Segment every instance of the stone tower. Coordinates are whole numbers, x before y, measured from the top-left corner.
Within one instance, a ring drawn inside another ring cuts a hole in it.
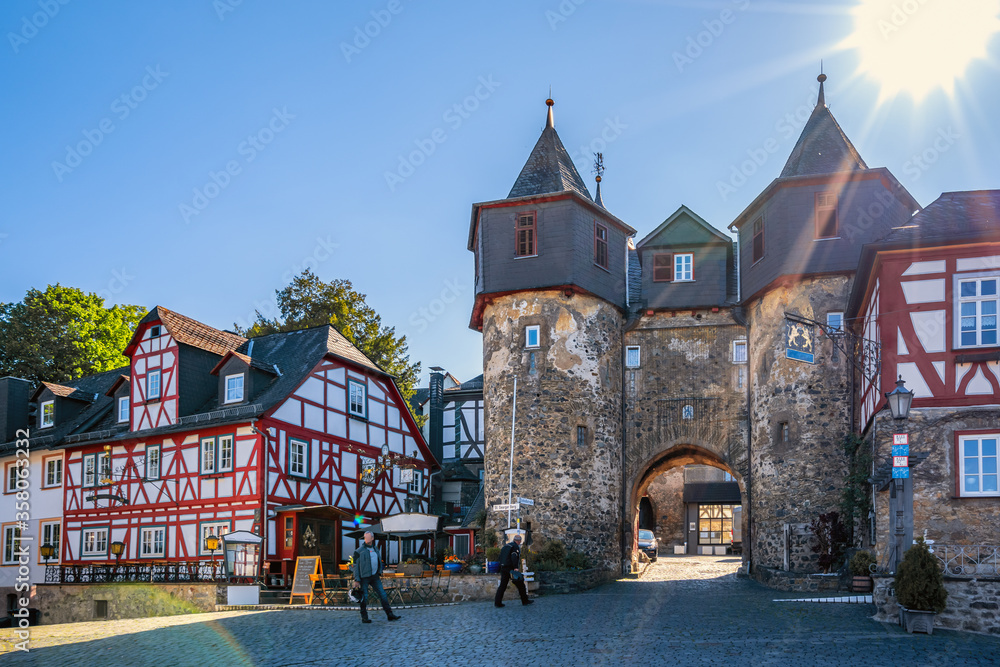
[[[749,323],[750,417],[750,471],[754,486],[750,504],[752,548],[756,573],[765,577],[768,570],[816,571],[815,555],[810,552],[808,523],[819,514],[837,510],[847,465],[841,442],[854,429],[852,407],[852,361],[840,352],[818,324],[841,327],[863,244],[885,237],[892,228],[904,223],[919,206],[886,168],[869,168],[826,107],[823,86],[826,77],[821,74],[818,101],[781,173],[729,226],[738,231],[742,303]]]
[[[622,335],[626,302],[626,246],[634,230],[593,200],[553,126],[552,100],[548,100],[547,123],[506,199],[473,204],[468,247],[475,255],[475,303],[470,327],[483,332],[486,452],[485,497],[487,508],[507,502],[509,482],[515,503],[519,496],[535,502],[521,510],[522,527],[530,529],[534,543],[557,538],[570,550],[582,551],[598,566],[617,571],[620,557],[622,466]],[[501,530],[507,526],[507,514],[488,511],[488,529]],[[511,446],[514,377],[517,387],[513,456]]]

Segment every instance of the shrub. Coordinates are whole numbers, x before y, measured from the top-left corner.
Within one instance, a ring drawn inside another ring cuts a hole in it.
[[[539,559],[531,566],[531,570],[535,572],[550,571],[560,571],[565,569],[561,564],[555,561],[547,559]]]
[[[819,555],[818,562],[824,573],[839,567],[842,562],[844,553],[847,547],[849,537],[847,529],[842,523],[838,512],[835,511],[820,515],[811,522],[810,528],[817,540],[817,545],[811,550]]]
[[[945,609],[947,592],[944,586],[942,569],[939,565],[937,558],[930,552],[922,536],[906,553],[896,572],[894,585],[899,605],[909,609],[941,613]]]
[[[852,574],[856,576],[870,576],[872,572],[872,567],[876,562],[875,556],[868,551],[860,550],[854,554],[849,564]]]
[[[491,546],[486,548],[485,552],[487,561],[493,562],[497,562],[499,559],[501,551],[500,547],[495,546]]]
[[[558,540],[548,540],[537,552],[537,559],[543,561],[551,561],[560,566],[565,565],[566,555],[566,549],[563,543]]]
[[[591,564],[587,556],[582,553],[575,551],[571,551],[566,554],[565,564],[568,569],[589,569]]]

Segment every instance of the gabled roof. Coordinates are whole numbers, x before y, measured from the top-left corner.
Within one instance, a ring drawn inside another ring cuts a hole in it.
[[[223,355],[240,347],[247,339],[233,333],[220,330],[160,306],[156,306],[141,320],[124,352],[125,356],[131,356],[144,329],[142,325],[160,320],[175,341],[219,355]]]
[[[507,199],[569,191],[573,191],[592,201],[588,190],[574,164],[554,128],[552,112],[552,100],[547,100],[548,110],[546,125],[508,195]]]
[[[278,373],[274,366],[266,363],[257,358],[252,358],[240,352],[232,351],[226,354],[210,372],[213,375],[217,375],[228,360],[234,357],[239,359],[249,367],[254,368],[273,375],[277,375]]]
[[[1000,233],[1000,190],[944,192],[940,197],[910,218],[906,225],[895,228],[881,243],[892,245],[903,243],[916,247],[924,247],[930,245],[949,245],[977,240],[996,240]]]
[[[662,223],[638,243],[636,245],[637,250],[645,245],[654,241],[661,233],[680,219],[685,218],[689,219],[701,226],[708,233],[715,237],[715,240],[728,244],[732,243],[732,239],[725,235],[684,205],[682,205]],[[691,243],[699,243],[699,241],[692,239]]]
[[[453,392],[474,391],[482,391],[484,387],[484,377],[482,373],[480,375],[457,385],[457,386],[444,389],[445,393]]]
[[[130,376],[125,374],[121,374],[114,382],[105,393],[108,396],[112,396],[118,389],[123,383],[130,383]]]
[[[41,392],[47,389],[54,395],[58,397],[81,401],[82,402],[91,403],[95,401],[97,397],[91,392],[86,392],[82,391],[75,386],[68,386],[55,383],[42,381],[32,396],[32,400],[37,399]]]
[[[828,174],[846,171],[860,171],[868,168],[858,152],[841,128],[826,105],[823,87],[826,75],[819,75],[820,87],[819,98],[815,107],[789,157],[779,177],[782,178],[800,176]]]

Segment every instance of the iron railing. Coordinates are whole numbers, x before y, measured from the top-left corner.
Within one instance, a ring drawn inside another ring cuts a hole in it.
[[[195,561],[143,562],[107,562],[76,565],[68,564],[50,564],[45,567],[45,583],[56,584],[98,584],[135,582],[158,583],[191,582],[227,582],[223,564],[219,561]]]
[[[928,547],[942,564],[946,575],[953,576],[1000,576],[1000,545],[968,545],[934,544]]]

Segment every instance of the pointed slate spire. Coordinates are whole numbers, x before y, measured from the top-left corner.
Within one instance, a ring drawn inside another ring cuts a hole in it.
[[[600,151],[595,154],[594,172],[596,175],[596,190],[595,203],[605,209],[601,193],[601,185],[602,177],[604,170],[603,155]]]
[[[599,175],[596,179],[597,184],[596,189],[595,203],[601,207],[605,208],[602,197],[601,192],[601,178]]]
[[[780,175],[782,178],[799,176],[829,174],[847,171],[859,171],[868,169],[867,165],[832,115],[825,102],[824,82],[828,78],[822,73],[817,77],[820,84],[817,103],[786,163]]]
[[[555,130],[552,107],[554,103],[551,98],[546,100],[547,108],[546,125],[507,197],[513,198],[561,192],[571,190],[576,192],[589,200],[591,197],[578,171]]]

